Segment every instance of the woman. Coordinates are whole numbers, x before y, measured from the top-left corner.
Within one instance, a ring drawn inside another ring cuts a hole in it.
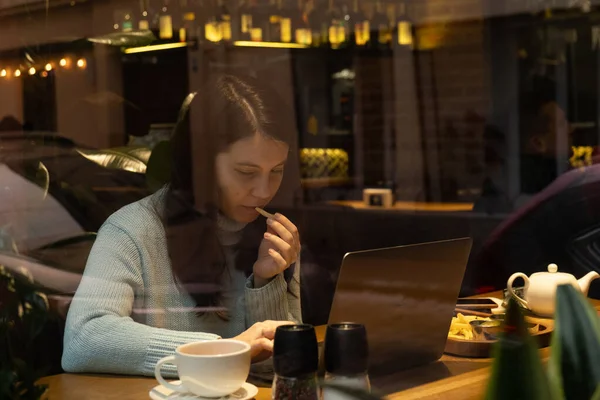
[[[224,75],[213,80],[197,97],[189,96],[172,140],[171,183],[151,196],[125,207],[110,217],[102,227],[89,257],[83,279],[72,302],[67,319],[62,364],[65,371],[153,375],[154,366],[159,359],[174,352],[177,346],[191,341],[234,338],[251,344],[253,361],[262,361],[270,356],[274,331],[278,325],[301,321],[299,277],[300,240],[296,226],[280,213],[265,221],[254,208],[268,205],[282,185],[284,169],[290,164],[294,139],[293,120],[277,95],[263,88],[253,79]],[[192,113],[203,116],[202,129],[189,131],[189,120]]]

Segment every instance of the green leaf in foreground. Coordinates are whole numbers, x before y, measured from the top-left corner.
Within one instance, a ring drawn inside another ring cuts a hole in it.
[[[504,331],[495,345],[493,351],[494,358],[491,375],[485,396],[486,400],[502,400],[509,399],[514,400],[525,399],[530,400],[555,399],[547,381],[538,352],[538,345],[530,335],[521,310],[515,300],[510,299],[505,322]]]
[[[548,367],[549,378],[552,385],[562,394],[564,399],[571,400],[590,399],[594,396],[598,396],[597,389],[600,382],[600,322],[596,311],[582,293],[570,285],[560,285],[557,290],[555,325],[551,347],[551,355]]]
[[[591,400],[600,400],[600,384],[596,389],[596,391],[595,391],[593,396],[592,396]]]
[[[160,141],[153,149],[147,164],[146,175],[146,181],[149,188],[154,191],[159,189],[166,184],[170,182],[171,176],[171,151],[172,146],[170,141]]]

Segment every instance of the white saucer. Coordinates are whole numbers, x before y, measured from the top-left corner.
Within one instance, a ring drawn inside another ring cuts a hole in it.
[[[181,393],[173,391],[161,385],[158,385],[149,392],[149,395],[152,400],[192,400],[207,399],[207,398],[188,393]],[[218,399],[214,398],[209,398],[212,400],[248,400],[254,398],[258,393],[258,388],[252,384],[245,382],[239,390],[227,396],[222,397]],[[174,381],[170,383],[177,385],[180,384],[180,381]]]

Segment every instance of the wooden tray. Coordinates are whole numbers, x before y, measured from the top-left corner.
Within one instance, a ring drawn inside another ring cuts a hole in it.
[[[479,358],[487,358],[491,356],[491,352],[493,345],[498,341],[492,340],[488,341],[462,340],[452,338],[448,338],[445,348],[444,353],[451,355],[460,357]],[[554,328],[554,321],[551,319],[546,319],[530,317],[526,317],[526,321],[540,325],[539,326],[538,332],[532,335],[536,340],[540,348],[549,346],[552,332]]]

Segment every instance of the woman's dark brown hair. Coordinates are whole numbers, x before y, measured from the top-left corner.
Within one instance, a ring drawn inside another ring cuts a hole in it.
[[[172,140],[171,180],[164,195],[163,222],[173,273],[177,281],[195,300],[198,306],[207,311],[220,305],[221,291],[220,284],[227,270],[224,251],[217,238],[217,218],[219,211],[219,192],[216,180],[215,161],[217,154],[226,151],[235,141],[258,134],[289,144],[290,152],[278,196],[287,194],[299,188],[295,127],[292,110],[273,89],[253,78],[222,74],[212,79],[195,94],[189,96],[184,104]],[[241,241],[237,244],[236,269],[244,271],[248,277],[258,256],[258,249],[267,225],[263,217],[244,227]],[[285,278],[289,281],[293,275],[293,267],[286,269]]]

